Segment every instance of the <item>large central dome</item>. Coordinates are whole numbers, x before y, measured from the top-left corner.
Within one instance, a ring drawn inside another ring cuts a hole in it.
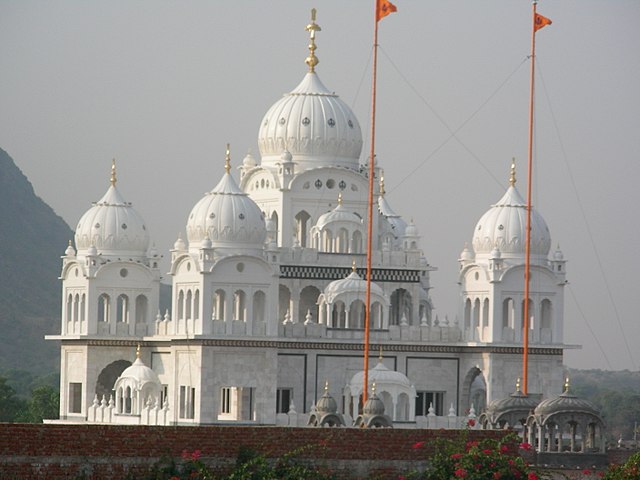
[[[321,29],[313,20],[306,28],[310,33],[309,56],[306,60],[310,70],[295,89],[276,102],[267,112],[263,119],[259,130],[258,141],[263,166],[276,167],[285,148],[291,153],[298,171],[322,166],[339,166],[357,170],[362,146],[362,135],[360,126],[352,110],[336,94],[325,87],[315,72],[315,66],[319,62],[315,54],[315,32]]]

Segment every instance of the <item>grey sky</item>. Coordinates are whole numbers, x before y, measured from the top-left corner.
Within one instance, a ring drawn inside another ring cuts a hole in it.
[[[120,190],[145,218],[157,247],[166,257],[191,208],[222,175],[225,143],[230,141],[235,167],[250,147],[256,155],[258,125],[269,106],[304,76],[309,12],[315,5],[322,30],[317,36],[320,79],[354,108],[364,131],[368,133],[373,0],[182,1],[0,1],[0,144],[30,179],[37,193],[73,227],[84,211],[107,190],[111,157],[117,158]],[[394,209],[419,227],[425,256],[439,270],[431,276],[437,315],[453,318],[458,310],[457,259],[479,218],[506,189],[511,157],[516,156],[520,192],[526,194],[527,119],[531,4],[526,0],[396,0],[398,12],[381,21],[380,35],[377,155],[384,169],[388,198]],[[584,345],[584,350],[567,352],[566,364],[581,368],[636,369],[640,366],[640,316],[636,307],[640,285],[639,222],[640,82],[640,3],[635,0],[567,0],[539,2],[538,11],[554,21],[537,34],[538,73],[534,204],[549,224],[554,247],[559,243],[568,261],[569,288],[565,298],[565,342]],[[454,140],[440,118],[457,134]]]

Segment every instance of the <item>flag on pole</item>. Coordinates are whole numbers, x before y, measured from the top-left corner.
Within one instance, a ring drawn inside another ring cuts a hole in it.
[[[537,13],[535,14],[534,23],[534,31],[537,31],[542,28],[553,23],[552,22],[551,20]]]
[[[376,0],[376,21],[379,21],[386,16],[392,13],[397,11],[397,7],[388,0]]]

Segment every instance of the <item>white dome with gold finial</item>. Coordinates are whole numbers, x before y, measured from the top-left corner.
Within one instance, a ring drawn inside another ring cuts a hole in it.
[[[285,149],[290,152],[297,167],[297,171],[323,166],[338,166],[354,169],[359,169],[359,159],[362,146],[362,133],[356,117],[351,108],[333,92],[326,88],[315,71],[315,67],[319,61],[315,55],[315,32],[320,31],[320,27],[315,23],[315,8],[312,12],[312,21],[305,29],[310,32],[309,57],[305,60],[310,69],[297,87],[274,104],[267,112],[263,119],[259,130],[258,141],[263,166],[274,167],[281,161],[280,156]]]
[[[512,163],[509,188],[502,198],[487,211],[477,223],[473,235],[472,245],[476,255],[476,261],[489,258],[493,250],[497,248],[501,253],[502,258],[506,260],[516,258],[520,259],[525,255],[527,222],[527,207],[526,203],[515,186],[515,165]],[[533,207],[531,213],[531,260],[540,263],[546,261],[551,245],[551,240],[548,227],[544,219]]]
[[[79,254],[87,254],[89,248],[94,246],[98,254],[108,255],[133,256],[145,255],[149,247],[149,237],[144,220],[131,204],[124,199],[116,187],[117,186],[115,159],[112,163],[110,186],[104,196],[98,201],[80,218],[75,231],[75,244]]]
[[[200,248],[204,239],[209,238],[212,248],[229,250],[248,249],[262,251],[266,235],[266,227],[262,212],[257,205],[246,193],[241,190],[230,173],[230,152],[227,144],[225,174],[215,188],[206,194],[191,210],[186,227],[188,240],[190,248]]]

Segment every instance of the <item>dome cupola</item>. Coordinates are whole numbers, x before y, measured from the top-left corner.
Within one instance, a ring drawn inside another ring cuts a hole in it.
[[[75,233],[75,244],[79,254],[86,254],[93,245],[99,254],[108,255],[131,256],[145,256],[149,246],[149,237],[144,220],[132,206],[130,202],[125,201],[116,186],[117,182],[115,160],[112,161],[110,186],[105,195],[90,208],[79,220]]]
[[[473,233],[473,249],[476,255],[476,261],[486,260],[490,257],[494,249],[498,249],[501,253],[502,258],[506,260],[523,258],[525,254],[527,222],[527,207],[526,203],[515,186],[515,165],[512,163],[509,188],[503,197],[484,214],[477,223]],[[545,221],[539,213],[532,208],[531,213],[531,260],[536,263],[544,263],[549,253],[551,242],[549,230]]]
[[[309,49],[310,53],[305,62],[309,67],[309,71],[295,89],[276,102],[266,113],[259,128],[258,143],[262,160],[262,166],[275,168],[283,151],[288,150],[297,166],[297,171],[323,166],[340,166],[356,170],[359,168],[359,159],[362,146],[362,133],[355,115],[348,105],[322,83],[315,71],[315,66],[320,62],[315,55],[315,32],[322,30],[315,22],[315,8],[312,12],[312,22],[305,28],[310,34]]]
[[[230,173],[230,154],[228,144],[225,162],[225,174],[215,188],[204,196],[191,210],[186,227],[188,240],[190,248],[200,248],[204,239],[209,238],[212,248],[233,251],[245,251],[249,249],[257,253],[262,251],[266,235],[266,228],[262,212],[254,201],[245,193],[241,190]]]

